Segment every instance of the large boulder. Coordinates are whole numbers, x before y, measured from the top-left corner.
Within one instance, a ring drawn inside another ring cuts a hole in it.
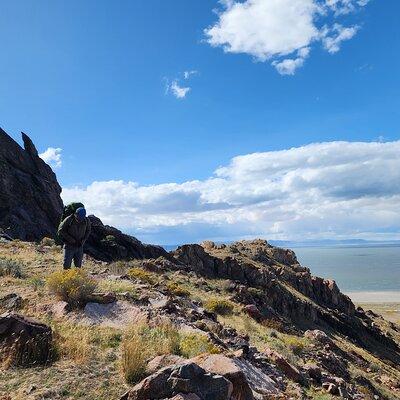
[[[94,215],[90,215],[89,218],[91,222],[92,229],[91,234],[85,246],[85,252],[96,259],[109,262],[117,260],[142,259],[158,258],[162,256],[166,258],[170,258],[169,254],[161,247],[159,246],[145,244],[134,237],[123,233],[119,230],[113,227],[103,224],[101,220]]]
[[[254,400],[254,396],[244,373],[242,369],[239,367],[234,358],[230,358],[219,354],[212,355],[200,356],[192,360],[194,362],[209,372],[221,375],[230,381],[233,386],[233,391],[231,396],[231,400]]]
[[[30,138],[26,134],[22,133],[24,149],[5,132],[0,127],[0,230],[2,234],[23,240],[35,241],[47,237],[54,237],[63,207],[62,201],[60,196],[61,188],[51,168],[40,158],[36,149]]]
[[[187,363],[164,368],[146,378],[135,386],[122,397],[121,400],[155,400],[164,399],[179,398],[194,399],[197,397],[201,400],[230,400],[232,392],[232,385],[230,381],[219,375],[206,372],[203,368],[192,362]]]
[[[21,366],[26,367],[46,364],[50,361],[52,352],[52,329],[46,325],[20,315],[12,313],[5,313],[0,316],[0,365],[7,367],[12,367]]]

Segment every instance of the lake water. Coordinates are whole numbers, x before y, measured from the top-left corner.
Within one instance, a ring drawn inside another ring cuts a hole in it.
[[[340,246],[336,247],[313,247],[293,248],[301,264],[310,268],[312,274],[326,278],[331,278],[335,280],[342,291],[346,293],[355,292],[366,292],[373,293],[386,292],[386,297],[396,302],[400,293],[400,247],[373,247]]]

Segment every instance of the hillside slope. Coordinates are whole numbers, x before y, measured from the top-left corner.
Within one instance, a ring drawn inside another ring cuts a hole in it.
[[[108,304],[100,304],[94,299],[79,310],[68,310],[47,287],[46,279],[61,266],[61,248],[46,240],[41,244],[10,241],[0,243],[0,260],[14,260],[21,268],[21,278],[5,274],[0,279],[0,299],[13,293],[22,297],[18,304],[0,300],[3,311],[10,307],[20,314],[36,318],[52,327],[58,357],[41,367],[3,369],[0,373],[0,395],[15,399],[87,399],[194,398],[249,399],[327,399],[338,397],[354,399],[400,399],[400,382],[399,359],[400,327],[370,312],[355,308],[350,299],[340,293],[334,282],[312,277],[307,269],[299,265],[293,251],[276,248],[261,240],[239,242],[225,246],[207,242],[201,245],[186,245],[162,258],[106,263],[87,257],[85,268],[97,286],[97,291],[115,293]],[[137,372],[140,353],[144,354],[146,368],[127,381],[127,368]],[[173,332],[173,345],[159,344],[165,332]],[[180,385],[185,374],[189,374],[191,384]],[[196,390],[198,397],[189,396],[185,390]],[[206,390],[215,390],[208,398]],[[208,380],[211,373],[215,387]],[[176,397],[178,391],[187,397]],[[170,353],[175,356],[156,357]],[[132,386],[148,375],[146,380]],[[162,389],[158,382],[164,378]]]

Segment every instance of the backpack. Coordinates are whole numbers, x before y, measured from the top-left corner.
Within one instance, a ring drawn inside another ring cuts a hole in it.
[[[60,223],[66,219],[69,216],[75,213],[78,208],[84,208],[84,206],[82,203],[78,202],[74,202],[64,206],[63,212],[61,218]]]

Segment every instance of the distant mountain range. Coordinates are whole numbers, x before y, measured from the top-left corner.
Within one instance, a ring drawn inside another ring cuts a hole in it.
[[[400,240],[384,241],[378,241],[359,239],[347,239],[343,240],[325,239],[320,240],[316,240],[294,241],[288,241],[272,240],[267,242],[272,245],[282,247],[307,247],[344,246],[400,246]]]

